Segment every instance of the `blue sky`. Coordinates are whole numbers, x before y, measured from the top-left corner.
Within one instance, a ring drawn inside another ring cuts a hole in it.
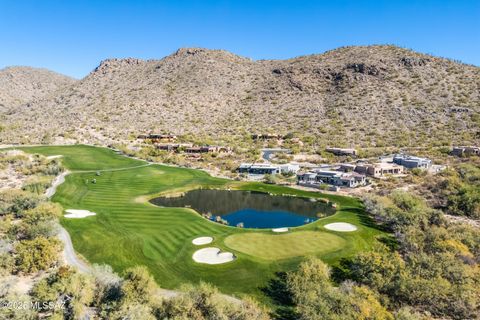
[[[0,0],[0,68],[11,65],[26,65],[46,68],[78,78],[85,76],[103,59],[113,57],[161,58],[173,52],[180,47],[202,47],[228,50],[237,54],[255,59],[280,59],[325,51],[347,45],[394,44],[426,53],[457,59],[470,64],[480,65],[480,0],[434,1],[427,0],[353,1],[344,0],[316,1],[249,0],[227,1],[107,1]]]

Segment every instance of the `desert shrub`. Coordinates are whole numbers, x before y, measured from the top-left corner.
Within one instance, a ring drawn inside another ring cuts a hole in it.
[[[43,156],[39,155],[33,155],[33,159],[30,161],[25,161],[15,169],[25,175],[32,175],[43,176],[41,175],[50,176],[55,176],[62,172],[63,168],[60,162],[56,159],[48,159]]]
[[[15,247],[15,255],[17,270],[26,273],[32,273],[41,270],[46,270],[54,266],[58,260],[58,256],[62,246],[59,240],[55,238],[49,238],[39,237],[32,240],[25,240],[19,241]]]
[[[117,320],[132,320],[136,319],[149,320],[155,320],[156,318],[153,313],[152,307],[148,305],[132,302],[130,303],[125,303],[120,306],[118,310],[113,311],[108,317],[108,319]]]
[[[101,316],[108,319],[155,319],[154,314],[154,310],[159,304],[158,287],[153,278],[146,267],[142,266],[138,266],[127,269],[123,280],[113,273],[110,267],[104,266],[95,266],[93,274],[95,275],[96,289],[95,295],[97,307]]]
[[[278,183],[279,179],[276,175],[270,174],[265,174],[264,177],[264,182],[270,184],[274,184]]]
[[[24,212],[24,216],[20,223],[12,226],[10,233],[18,239],[33,239],[41,236],[46,238],[54,236],[58,233],[58,224],[57,219],[61,216],[63,208],[59,204],[48,202],[42,202],[37,207]]]
[[[53,177],[54,176],[34,176],[30,178],[22,185],[22,190],[39,195],[43,195],[48,188],[51,184]]]
[[[187,319],[206,320],[210,319],[241,320],[265,320],[269,319],[267,312],[252,300],[248,299],[244,301],[229,301],[224,296],[220,295],[217,289],[209,284],[202,283],[198,286],[184,286],[182,295],[163,301],[161,306],[156,309],[156,316],[160,319]]]
[[[476,227],[466,224],[452,224],[447,226],[447,231],[451,238],[455,239],[459,241],[466,246],[467,246],[470,251],[475,257],[476,261],[480,261],[480,237],[479,235],[480,231]]]
[[[62,216],[63,209],[60,204],[49,202],[42,202],[36,207],[25,212],[22,220],[27,223],[32,224],[37,223],[40,221],[46,221],[58,219]]]
[[[90,275],[83,274],[76,272],[68,267],[60,267],[56,272],[41,280],[33,287],[31,294],[33,298],[42,303],[61,304],[65,308],[55,308],[54,312],[59,319],[77,319],[82,318],[85,314],[86,308],[93,303],[95,288],[94,278]]]
[[[480,231],[466,226],[451,226],[446,223],[439,212],[428,207],[422,198],[404,193],[395,192],[386,197],[378,197],[372,202],[370,198],[365,202],[369,211],[396,232],[399,252],[394,252],[382,246],[371,252],[360,253],[351,260],[348,269],[350,278],[375,290],[389,298],[395,309],[406,305],[441,318],[466,319],[475,319],[480,313],[480,271],[478,267],[478,250],[480,246]]]
[[[405,191],[394,191],[388,198],[384,197],[369,197],[371,196],[364,197],[364,201],[367,211],[375,217],[377,221],[381,222],[391,230],[398,232],[409,226],[414,225],[420,228],[424,228],[433,222],[437,222],[440,220],[441,212],[428,207],[425,201],[421,198]]]
[[[427,320],[431,318],[418,312],[407,306],[408,307],[403,307],[401,308],[394,314],[395,320]]]
[[[138,303],[143,304],[150,302],[153,298],[157,286],[154,279],[150,274],[147,268],[142,266],[134,267],[127,270],[123,282],[121,286],[122,302],[134,302]]]
[[[0,193],[0,215],[12,214],[16,217],[23,217],[24,211],[35,208],[41,200],[41,198],[29,192],[23,191],[22,190],[8,189]]]
[[[288,274],[287,279],[287,285],[291,293],[292,293],[299,319],[309,320],[350,319],[393,319],[393,317],[379,301],[375,292],[364,286],[359,286],[351,282],[345,282],[339,287],[334,286],[330,279],[330,268],[319,259],[312,258],[302,263],[301,263],[297,271]]]
[[[455,193],[448,197],[448,209],[451,214],[471,217],[475,219],[480,219],[480,184],[473,186],[467,185],[463,185],[458,188]]]
[[[17,320],[36,320],[40,318],[37,311],[31,308],[18,308],[2,307],[0,310],[0,319]],[[28,306],[32,303],[32,299],[28,295],[14,294],[8,294],[3,297],[0,293],[0,297],[2,301],[15,301],[19,305],[24,305]]]
[[[22,240],[31,240],[40,237],[49,238],[55,236],[58,232],[59,228],[59,224],[54,220],[47,220],[43,221],[40,221],[34,224],[29,224],[22,221],[20,224],[14,225],[10,231],[10,233],[16,235],[17,239]]]
[[[441,173],[436,183],[430,183],[428,187],[434,197],[437,198],[437,202],[441,204],[445,207],[447,213],[454,215],[464,216],[476,219],[480,219],[480,167],[475,164],[463,164],[451,170],[447,170]]]
[[[0,253],[0,276],[4,276],[13,273],[13,272],[15,268],[15,261],[13,257],[10,253]]]
[[[100,308],[108,308],[108,304],[113,301],[119,301],[121,296],[121,278],[115,273],[113,271],[111,267],[107,265],[98,265],[94,264],[92,267],[92,274],[95,279],[95,305]]]

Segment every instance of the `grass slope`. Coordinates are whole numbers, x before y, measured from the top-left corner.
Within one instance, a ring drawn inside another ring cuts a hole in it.
[[[203,171],[158,165],[142,166],[143,162],[127,158],[107,149],[81,146],[25,148],[25,151],[53,155],[62,154],[65,166],[72,172],[58,189],[52,201],[59,202],[66,209],[86,209],[96,212],[97,216],[81,219],[62,219],[62,223],[71,235],[75,249],[93,263],[108,263],[118,272],[131,266],[146,265],[163,288],[176,288],[186,282],[207,281],[217,286],[224,292],[229,293],[261,295],[261,288],[265,287],[276,272],[291,270],[308,254],[317,256],[332,264],[361,250],[370,249],[376,237],[382,233],[366,218],[361,204],[357,199],[323,194],[258,183],[242,183],[212,177]],[[289,194],[298,196],[327,198],[339,204],[339,211],[334,215],[305,226],[295,228],[288,234],[277,235],[268,230],[242,229],[220,225],[206,220],[192,210],[185,208],[158,208],[145,200],[159,193],[167,193],[199,188],[223,188],[227,185],[231,188],[262,191],[278,194]],[[222,265],[211,266],[194,263],[191,256],[198,247],[190,243],[197,236],[214,236],[214,242],[210,245],[234,252],[238,258],[234,262]],[[323,225],[336,221],[351,222],[359,227],[359,231],[348,233],[333,232],[324,229]],[[96,176],[95,170],[103,170],[100,176]],[[97,180],[96,184],[90,183],[93,178]]]
[[[62,155],[62,163],[70,170],[102,170],[137,166],[146,164],[146,162],[126,157],[120,156],[114,151],[110,149],[85,145],[77,145],[73,146],[57,146],[53,147],[47,146],[21,148],[26,152],[30,152],[39,153],[47,156]]]

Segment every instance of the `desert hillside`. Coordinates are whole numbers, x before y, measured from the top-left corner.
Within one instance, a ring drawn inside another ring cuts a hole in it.
[[[2,143],[49,141],[57,136],[86,139],[90,142],[124,141],[136,134],[148,131],[169,132],[179,135],[186,134],[217,140],[227,137],[241,139],[254,132],[292,133],[313,146],[326,144],[366,146],[477,143],[480,139],[480,68],[392,46],[342,47],[319,55],[304,56],[287,60],[266,60],[254,61],[225,51],[192,48],[182,49],[160,60],[118,59],[105,60],[85,78],[49,94],[36,95],[32,91],[33,75],[24,80],[26,89],[7,90],[9,84],[0,80],[1,100],[8,110],[4,112]],[[58,82],[58,76],[51,74],[50,88]],[[2,98],[6,91],[8,99]]]
[[[25,67],[8,67],[0,70],[0,110],[4,111],[8,108],[14,108],[21,105],[27,104],[32,101],[39,99],[47,98],[54,93],[60,88],[73,84],[75,80],[66,76],[44,69]]]

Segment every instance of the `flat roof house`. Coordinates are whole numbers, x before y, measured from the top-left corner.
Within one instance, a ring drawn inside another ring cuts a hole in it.
[[[339,156],[344,155],[348,155],[353,156],[357,155],[357,153],[356,149],[350,148],[339,148],[327,147],[326,150],[327,152],[332,153]]]
[[[472,146],[456,146],[458,147],[454,147],[452,151],[452,154],[456,156],[471,155],[480,155],[480,147]]]
[[[337,184],[343,173],[338,171],[320,170],[314,172],[317,174],[317,181],[325,183],[334,185]]]
[[[351,172],[347,173],[339,171],[321,170],[317,170],[297,175],[298,182],[300,185],[304,185],[317,186],[321,184],[327,184],[337,186],[349,187],[351,188],[363,185],[367,183],[365,175],[360,174],[355,172]]]
[[[404,167],[409,169],[418,168],[423,169],[427,169],[432,165],[432,161],[430,159],[413,156],[402,154],[396,154],[393,158],[393,162]]]
[[[281,139],[282,137],[281,135],[274,133],[265,133],[263,134],[253,134],[251,135],[252,139],[257,140],[264,140],[277,139]]]
[[[352,188],[366,185],[367,181],[365,175],[354,172],[348,172],[350,173],[343,174],[340,179],[341,183],[341,186],[346,186]]]
[[[345,163],[340,165],[339,170],[345,172],[351,172],[355,170],[356,166],[355,164],[351,164]]]
[[[300,169],[300,165],[296,163],[288,163],[286,164],[280,165],[281,174],[282,173],[294,173],[296,174]]]
[[[220,152],[218,153],[225,152],[229,152],[231,151],[230,148],[221,146],[197,146],[193,147],[187,148],[185,150],[186,153],[201,153]]]
[[[257,163],[259,164],[251,163],[242,163],[237,170],[238,170],[239,173],[256,174],[276,174],[281,173],[281,170],[279,166],[266,163]]]
[[[156,147],[157,149],[169,151],[177,151],[181,148],[188,148],[192,147],[192,144],[184,143],[167,143],[165,144],[157,144]]]
[[[382,163],[368,164],[358,164],[355,169],[355,172],[363,174],[377,178],[383,177],[387,175],[393,175],[402,174],[404,171],[404,167],[394,163],[380,162]]]
[[[153,142],[167,141],[172,142],[176,140],[177,138],[177,136],[172,134],[159,134],[151,133],[149,134],[141,134],[136,137],[139,139],[144,140],[148,139],[152,141]]]
[[[317,178],[317,174],[314,172],[306,172],[297,175],[297,179],[299,183],[310,184],[314,184],[318,182],[316,179]]]
[[[299,164],[293,163],[289,163],[285,164],[277,165],[266,163],[243,163],[238,167],[238,172],[242,173],[255,174],[273,174],[288,173],[292,173],[296,174],[300,169]]]

